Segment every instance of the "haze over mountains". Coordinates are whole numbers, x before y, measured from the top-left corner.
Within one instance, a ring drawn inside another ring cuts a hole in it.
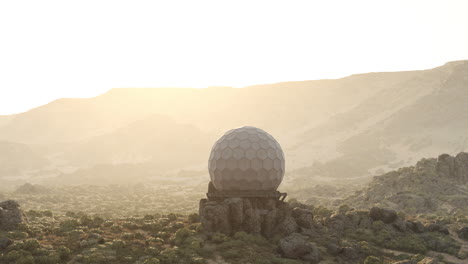
[[[365,176],[412,164],[421,158],[437,156],[441,153],[455,154],[468,149],[468,61],[455,61],[433,69],[417,71],[360,74],[334,80],[302,81],[253,86],[242,88],[214,87],[204,89],[182,88],[141,89],[137,88],[115,89],[97,97],[84,99],[60,99],[27,112],[9,116],[0,116],[0,164],[9,164],[8,168],[0,170],[0,177],[11,179],[21,176],[34,176],[53,177],[84,170],[92,178],[93,168],[111,166],[147,167],[148,175],[187,169],[206,171],[208,155],[212,145],[224,132],[234,127],[249,125],[264,129],[277,138],[285,151],[287,171],[301,169],[311,176],[342,177],[356,177]]]

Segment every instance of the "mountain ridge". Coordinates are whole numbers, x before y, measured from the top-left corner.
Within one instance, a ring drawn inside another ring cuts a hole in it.
[[[137,121],[157,115],[173,120],[177,124],[189,124],[187,135],[198,130],[207,136],[203,146],[193,154],[200,162],[199,168],[205,166],[203,158],[215,140],[229,129],[246,125],[257,126],[269,132],[282,144],[290,170],[302,168],[314,175],[326,172],[333,177],[346,177],[369,176],[379,170],[387,171],[393,168],[409,165],[420,158],[445,153],[453,154],[465,150],[468,146],[468,138],[465,134],[468,126],[468,91],[468,60],[450,62],[428,70],[358,74],[342,78],[257,85],[240,88],[209,88],[205,89],[187,88],[174,89],[168,88],[132,88],[112,89],[97,97],[61,99],[24,113],[0,117],[0,140],[28,145],[56,164],[54,160],[58,158],[61,164],[74,164],[67,153],[74,149],[77,156],[92,156],[91,148],[81,148],[76,146],[133,125]],[[107,145],[94,140],[95,149],[102,149],[102,153],[108,153]],[[341,172],[327,169],[332,167],[349,168]],[[135,133],[128,135],[128,139],[137,138],[137,127]],[[154,124],[156,138],[158,124]],[[161,118],[159,126],[165,125]]]

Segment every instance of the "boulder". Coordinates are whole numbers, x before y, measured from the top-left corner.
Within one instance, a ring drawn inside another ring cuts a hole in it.
[[[400,218],[396,218],[398,219],[393,223],[392,224],[393,227],[397,230],[401,232],[405,232],[407,230],[407,226],[405,221]]]
[[[1,237],[0,240],[0,249],[5,249],[10,245],[12,244],[12,240],[9,239],[5,237]]]
[[[326,247],[328,252],[333,256],[335,256],[339,254],[341,249],[337,244],[333,243],[328,243]]]
[[[283,235],[288,235],[297,232],[299,229],[299,227],[293,217],[289,216],[282,222],[277,226],[275,234],[276,233]]]
[[[339,253],[346,259],[349,260],[354,260],[358,258],[358,254],[357,250],[351,247],[345,247],[341,248]]]
[[[377,207],[373,207],[370,209],[369,216],[375,221],[376,221],[380,220],[388,224],[393,222],[397,219],[397,215],[395,210],[387,209]]]
[[[418,221],[407,221],[406,224],[407,229],[408,229],[416,233],[422,233],[426,231],[426,229],[422,223]]]
[[[306,237],[303,236],[297,233],[294,233],[290,235],[281,239],[280,240],[278,245],[280,251],[284,257],[295,259],[300,259],[312,262],[312,263],[316,263],[320,261],[320,253],[315,243],[307,242]]]
[[[446,235],[449,235],[449,231],[447,227],[441,224],[435,223],[431,223],[425,226],[425,227],[427,231],[432,232],[438,232],[442,233]]]
[[[8,201],[1,202],[0,205],[0,230],[14,230],[17,226],[17,225],[26,221],[27,221],[27,219],[22,209],[21,209],[19,204],[15,201],[11,200],[6,200]]]
[[[369,216],[369,211],[363,210],[353,210],[351,211],[350,211],[345,214],[346,218],[345,223],[345,228],[352,228],[350,229],[362,228],[369,229],[372,225],[372,220]]]
[[[341,233],[344,231],[345,227],[346,216],[342,214],[334,214],[331,216],[326,221],[326,226],[333,231],[337,233]]]
[[[297,207],[292,210],[292,215],[295,220],[300,227],[309,228],[311,228],[313,223],[313,215],[312,211]]]
[[[456,232],[458,233],[458,237],[465,240],[468,240],[468,226],[466,226],[461,228]]]

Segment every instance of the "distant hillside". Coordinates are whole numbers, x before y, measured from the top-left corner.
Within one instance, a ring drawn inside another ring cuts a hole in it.
[[[0,141],[0,178],[6,176],[15,176],[20,175],[22,171],[29,170],[33,170],[42,168],[49,164],[48,160],[43,157],[39,154],[34,151],[28,146],[24,144],[14,143],[10,142]]]
[[[228,129],[246,125],[257,126],[271,133],[284,147],[289,172],[300,168],[305,178],[309,175],[325,177],[360,177],[373,175],[412,164],[423,157],[435,156],[439,153],[455,154],[468,149],[468,61],[455,61],[433,69],[416,71],[359,74],[339,79],[292,82],[252,86],[243,88],[215,87],[203,89],[179,88],[142,89],[138,88],[114,89],[100,96],[84,99],[60,99],[27,112],[9,116],[0,116],[0,140],[27,144],[40,155],[46,157],[58,168],[86,168],[95,164],[138,164],[144,162],[167,164],[161,170],[196,166],[204,170],[212,143]]]
[[[369,208],[376,205],[401,210],[408,213],[435,213],[450,214],[463,212],[464,216],[468,214],[468,153],[462,152],[455,157],[445,154],[441,155],[437,158],[423,159],[414,166],[402,168],[382,175],[374,177],[373,181],[365,188],[353,195],[341,201],[337,201],[337,204],[344,203],[359,208]]]
[[[199,153],[209,153],[211,148],[210,144],[217,138],[202,131],[193,125],[179,124],[172,119],[157,115],[152,115],[142,119],[108,133],[77,142],[70,146],[65,153],[64,159],[69,160],[78,166],[86,166],[100,164],[134,164],[151,163],[164,170],[199,165],[207,159]]]

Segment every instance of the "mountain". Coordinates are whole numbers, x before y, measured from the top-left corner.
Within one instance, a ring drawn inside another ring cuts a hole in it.
[[[35,170],[43,168],[49,164],[48,160],[44,157],[37,153],[28,146],[24,144],[2,141],[0,141],[0,176],[15,176],[19,175],[23,171]]]
[[[437,158],[422,159],[413,166],[398,169],[379,176],[374,177],[371,183],[365,188],[357,192],[353,195],[341,201],[335,203],[345,203],[357,208],[369,208],[376,205],[391,208],[412,214],[425,213],[459,214],[460,212],[464,215],[468,215],[468,153],[462,152],[453,157],[447,154],[441,155]]]
[[[93,98],[79,99],[60,99],[27,112],[9,116],[0,116],[0,140],[28,145],[32,149],[47,159],[60,170],[74,170],[100,164],[123,164],[158,163],[169,165],[160,167],[161,171],[192,167],[205,168],[210,149],[215,140],[230,128],[248,125],[259,127],[271,133],[281,144],[285,152],[289,172],[300,168],[303,177],[316,176],[357,178],[385,172],[403,166],[407,166],[424,157],[445,153],[453,154],[466,150],[468,141],[468,77],[468,61],[455,61],[433,69],[415,71],[370,73],[353,75],[341,79],[289,82],[251,86],[243,88],[213,87],[204,89],[184,88],[166,88],[150,89],[136,88],[114,89]]]
[[[216,137],[202,131],[193,125],[180,124],[169,118],[157,115],[152,115],[142,119],[108,133],[77,142],[70,146],[64,154],[64,159],[72,161],[76,166],[86,166],[100,164],[119,164],[128,163],[133,164],[150,163],[157,164],[164,169],[172,169],[189,166],[196,166],[205,161],[204,157],[198,154],[203,152],[208,153],[210,149],[209,145]]]

